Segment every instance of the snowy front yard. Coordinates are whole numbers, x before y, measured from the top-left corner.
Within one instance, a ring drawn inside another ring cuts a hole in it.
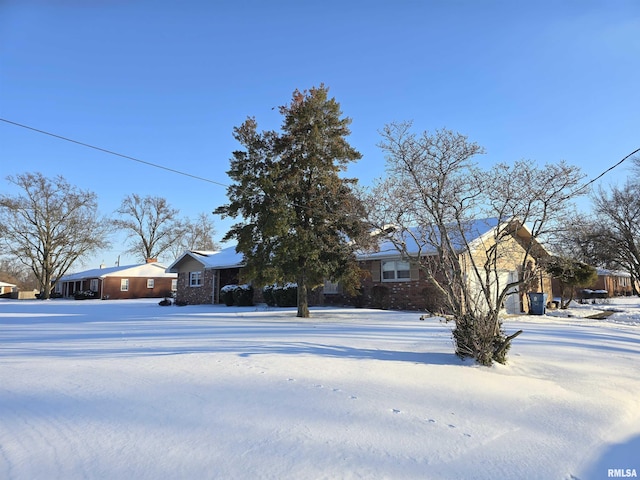
[[[486,368],[455,358],[449,325],[436,318],[419,321],[420,313],[328,308],[312,309],[312,319],[296,319],[294,309],[213,306],[159,307],[156,300],[124,301],[0,301],[0,479],[573,479],[588,480],[640,471],[640,300],[632,298],[540,316],[512,317],[506,323],[508,333],[521,328],[525,332],[514,341],[509,364]],[[614,308],[620,311],[604,320],[585,319],[596,308]]]

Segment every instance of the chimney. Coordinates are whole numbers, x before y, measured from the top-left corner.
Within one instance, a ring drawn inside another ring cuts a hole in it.
[[[146,261],[146,263],[157,263],[158,261],[158,259],[156,258],[147,258]]]
[[[99,267],[101,269],[105,268],[106,265],[103,263],[101,263]]]

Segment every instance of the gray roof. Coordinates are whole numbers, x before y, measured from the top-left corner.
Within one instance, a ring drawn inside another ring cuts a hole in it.
[[[194,259],[202,264],[205,269],[222,269],[243,267],[244,263],[244,258],[242,253],[236,252],[236,246],[232,246],[218,251],[186,251],[166,269],[169,272],[177,273],[176,267],[184,258],[189,257]]]
[[[396,241],[401,241],[405,243],[409,254],[414,255],[419,253],[423,255],[432,255],[437,253],[435,242],[431,244],[424,242],[424,239],[428,237],[430,233],[437,233],[437,227],[411,227],[408,232],[399,230],[388,234],[395,236]],[[465,225],[466,232],[465,237],[466,242],[469,243],[478,240],[496,228],[500,223],[499,218],[487,218],[470,221]],[[400,254],[390,239],[383,237],[376,251],[361,251],[357,256],[358,260],[385,258],[399,256]],[[451,235],[454,246],[459,253],[466,250],[465,243],[456,228],[451,228]],[[416,240],[424,243],[419,244]]]

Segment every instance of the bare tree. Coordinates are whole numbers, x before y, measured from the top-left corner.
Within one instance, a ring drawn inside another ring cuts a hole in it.
[[[15,258],[11,257],[12,258],[4,258],[0,259],[0,281],[16,284],[20,290],[33,290],[39,287],[38,279],[34,275],[33,271]]]
[[[609,192],[601,188],[591,197],[594,204],[595,218],[591,221],[591,226],[581,238],[586,250],[591,254],[592,261],[596,264],[625,271],[631,275],[634,292],[638,294],[637,287],[640,282],[640,182],[630,182],[622,187],[613,186]]]
[[[107,236],[111,230],[109,222],[98,217],[97,212],[97,198],[95,193],[81,190],[71,185],[61,175],[50,180],[39,173],[26,173],[15,177],[9,176],[7,180],[22,189],[23,193],[15,196],[0,195],[0,236],[5,246],[5,251],[16,258],[31,270],[38,280],[41,298],[48,299],[57,280],[64,275],[75,261],[96,251],[108,246]]]
[[[444,299],[456,322],[454,333],[457,355],[472,358],[486,366],[495,361],[504,362],[511,341],[517,334],[505,336],[499,316],[500,309],[506,298],[517,288],[525,288],[537,279],[534,266],[536,257],[542,253],[537,240],[549,231],[550,223],[568,206],[572,191],[581,178],[577,168],[562,163],[538,168],[530,162],[517,162],[512,166],[501,164],[487,170],[479,168],[473,157],[485,152],[483,148],[460,134],[447,130],[439,130],[432,134],[425,132],[419,136],[411,132],[411,122],[388,124],[382,132],[381,149],[387,153],[387,177],[376,184],[369,197],[368,205],[372,224],[386,233],[401,254],[420,269]],[[489,217],[497,219],[492,237],[481,247],[485,253],[480,256],[463,254],[473,250],[471,243],[478,235],[478,226],[474,219]],[[505,278],[501,266],[504,259],[510,257],[512,248],[525,249],[517,278]],[[407,244],[418,245],[418,253],[409,251]]]
[[[177,218],[179,210],[172,208],[164,197],[152,196],[141,197],[135,193],[124,198],[117,213],[120,217],[115,219],[113,223],[115,228],[123,230],[127,233],[130,247],[126,252],[131,254],[142,261],[159,258],[162,254],[170,250],[173,245],[183,236],[185,227],[184,223]]]
[[[187,250],[216,251],[219,247],[214,240],[214,236],[216,232],[212,217],[202,211],[195,220],[188,218],[184,221],[184,228],[181,237],[177,239],[170,249],[174,259]]]

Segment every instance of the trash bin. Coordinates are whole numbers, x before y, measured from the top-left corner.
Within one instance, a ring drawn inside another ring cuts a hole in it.
[[[546,303],[548,295],[544,293],[528,293],[530,304],[530,309],[529,313],[533,315],[544,315],[546,312]]]

